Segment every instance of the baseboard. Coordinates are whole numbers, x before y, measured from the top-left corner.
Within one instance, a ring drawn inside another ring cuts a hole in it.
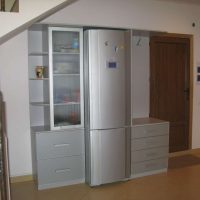
[[[163,173],[167,172],[167,168],[163,168],[165,169],[154,170],[141,173],[136,174],[132,174],[130,178],[131,179],[142,177],[152,175]]]
[[[66,186],[72,185],[85,183],[85,179],[79,179],[75,180],[61,182],[57,182],[53,183],[45,184],[38,185],[38,190],[40,190],[54,188]]]
[[[23,176],[19,176],[11,177],[10,179],[11,183],[16,183],[29,181],[33,181],[33,176],[31,175],[27,175]]]
[[[169,157],[174,157],[188,154],[200,154],[200,148],[196,148],[198,149],[192,149],[178,152],[171,153],[170,152]]]

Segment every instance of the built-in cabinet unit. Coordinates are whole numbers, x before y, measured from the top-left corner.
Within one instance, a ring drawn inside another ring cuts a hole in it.
[[[132,59],[131,84],[131,92],[132,96],[131,100],[132,104],[132,118],[134,118],[132,122],[131,147],[131,178],[162,172],[166,171],[168,166],[169,135],[169,123],[158,119],[149,118],[149,111],[150,104],[149,100],[150,96],[150,52],[149,43],[151,35],[158,34],[155,32],[134,30],[132,32],[132,50],[131,54]]]
[[[84,180],[84,142],[83,85],[83,30],[79,28],[53,27],[47,25],[37,24],[31,27],[28,32],[29,44],[29,78],[30,100],[30,120],[31,128],[32,148],[33,166],[34,176],[39,189],[54,187],[83,182]]]
[[[133,124],[131,136],[131,174],[132,178],[166,171],[168,166],[168,162],[169,140],[169,124],[168,122],[152,118],[137,118],[133,120]]]
[[[48,25],[36,24],[28,30],[29,46],[29,77],[30,99],[30,116],[32,147],[33,169],[35,179],[39,189],[62,186],[77,183],[84,182],[85,177],[84,128],[83,89],[83,30],[79,28],[53,27]],[[133,48],[127,55],[132,54],[132,72],[126,70],[126,73],[132,74],[132,79],[130,84],[132,96],[129,100],[133,102],[131,111],[133,119],[132,124],[131,139],[131,143],[128,147],[127,156],[131,157],[131,178],[167,171],[168,161],[169,129],[169,123],[161,120],[149,118],[137,118],[143,116],[148,116],[149,110],[146,93],[148,89],[148,72],[143,73],[146,69],[149,58],[149,38],[145,36],[138,36],[133,34],[132,41],[128,41]],[[143,83],[145,88],[141,90]]]

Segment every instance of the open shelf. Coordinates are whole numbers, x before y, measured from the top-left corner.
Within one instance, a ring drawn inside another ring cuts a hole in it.
[[[29,80],[49,80],[49,78],[29,78]]]
[[[54,55],[79,55],[80,54],[79,51],[71,50],[70,50],[66,52],[58,52],[54,51],[53,54]]]
[[[57,76],[80,76],[80,74],[78,73],[55,73],[52,75]]]
[[[68,102],[66,103],[54,103],[54,106],[58,106],[69,105],[80,105],[80,102]]]
[[[49,102],[30,102],[31,105],[36,106],[49,106],[50,105]]]
[[[30,55],[28,56],[48,56],[48,52],[32,52],[28,54]]]

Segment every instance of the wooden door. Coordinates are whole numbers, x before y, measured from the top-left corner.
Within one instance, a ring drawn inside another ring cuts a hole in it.
[[[150,40],[150,117],[153,117],[169,121],[170,125],[169,146],[170,152],[174,152],[189,149],[189,80],[190,48],[190,40],[186,38],[182,38],[162,36],[153,36]]]

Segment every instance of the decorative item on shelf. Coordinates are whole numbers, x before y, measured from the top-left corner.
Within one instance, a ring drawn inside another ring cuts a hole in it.
[[[67,53],[73,53],[74,51],[72,50],[77,49],[78,49],[79,44],[78,43],[78,39],[77,42],[73,41],[73,44],[64,44],[66,45],[60,44],[55,44],[54,47],[54,52]]]
[[[43,78],[44,72],[44,66],[36,66],[35,71],[37,79],[38,78]]]
[[[76,112],[71,112],[70,115],[70,122],[73,124],[77,124],[78,122],[78,116]]]
[[[69,94],[68,96],[67,94],[63,96],[63,102],[65,103],[69,103],[71,101],[71,97],[70,99]]]
[[[80,90],[78,88],[75,92],[75,97],[74,95],[75,101],[76,102],[80,102]]]
[[[78,38],[74,38],[73,40],[72,47],[74,49],[78,49],[79,47],[79,43]]]
[[[49,76],[49,68],[47,66],[43,66],[43,78],[48,78]]]

